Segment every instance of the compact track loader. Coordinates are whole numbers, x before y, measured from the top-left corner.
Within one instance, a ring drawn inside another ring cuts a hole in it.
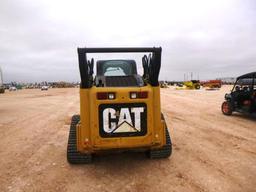
[[[176,88],[176,90],[195,90],[193,89],[199,90],[200,88],[200,81],[198,80],[193,80],[189,81],[185,81],[182,83],[180,85],[180,82]]]
[[[198,89],[196,90],[200,89],[200,81],[198,80],[193,80],[189,81],[185,81],[184,84],[185,85],[187,89]]]
[[[160,89],[158,80],[161,64],[161,48],[78,48],[79,66],[81,79],[80,92],[80,115],[75,115],[72,117],[70,130],[67,149],[67,159],[69,163],[74,164],[91,163],[94,155],[106,152],[138,151],[145,152],[149,158],[166,158],[170,156],[172,152],[172,146],[170,137],[163,114],[161,114],[160,97]],[[144,73],[142,76],[137,74],[137,67],[135,60],[98,60],[96,63],[96,75],[94,75],[94,59],[88,60],[87,53],[128,53],[126,52],[145,53],[149,53],[149,56],[143,55],[142,62]]]

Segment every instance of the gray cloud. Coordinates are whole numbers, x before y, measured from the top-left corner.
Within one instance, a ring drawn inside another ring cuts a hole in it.
[[[163,49],[161,79],[170,80],[182,80],[185,73],[193,72],[195,76],[199,75],[203,79],[208,79],[225,76],[237,76],[245,72],[256,71],[256,35],[256,1],[236,1],[228,0],[224,2],[219,0],[213,1],[159,1],[156,5],[155,1],[129,1],[123,2],[109,1],[105,2],[99,1],[32,1],[28,0],[18,1],[0,1],[0,65],[3,69],[5,82],[14,81],[22,82],[37,81],[57,81],[61,80],[72,81],[79,81],[79,75],[76,48],[81,46],[162,46]],[[136,56],[139,63],[140,57]]]

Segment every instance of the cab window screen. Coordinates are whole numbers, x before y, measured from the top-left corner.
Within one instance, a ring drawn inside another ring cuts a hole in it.
[[[108,61],[103,64],[103,72],[104,76],[127,76],[132,75],[132,65],[130,63],[123,61]]]
[[[239,79],[237,83],[238,85],[243,86],[247,86],[252,85],[253,79],[251,78],[247,78],[245,79]]]
[[[126,76],[126,75],[122,68],[118,67],[109,67],[107,68],[106,69],[106,70],[104,74],[104,76]]]

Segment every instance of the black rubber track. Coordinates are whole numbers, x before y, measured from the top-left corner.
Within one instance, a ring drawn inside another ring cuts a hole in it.
[[[170,157],[172,153],[172,146],[171,139],[169,133],[169,132],[166,128],[166,146],[165,144],[162,148],[150,150],[148,153],[149,158],[153,159],[166,158]]]
[[[166,145],[165,145],[161,148],[157,149],[153,149],[147,152],[148,157],[152,159],[167,158],[171,156],[172,152],[172,144],[169,132],[167,128],[167,125],[166,127]],[[161,119],[165,121],[163,114],[161,114]]]
[[[90,154],[83,154],[77,151],[76,138],[76,126],[79,122],[80,120],[80,116],[78,115],[74,115],[72,118],[70,128],[68,143],[67,148],[67,159],[69,163],[74,164],[87,164],[92,162],[92,155]]]

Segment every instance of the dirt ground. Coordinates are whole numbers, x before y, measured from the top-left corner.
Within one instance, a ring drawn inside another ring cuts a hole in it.
[[[193,90],[184,90],[162,89],[162,110],[166,118],[173,142],[173,154],[169,159],[151,160],[145,158],[144,154],[131,153],[101,156],[96,158],[92,165],[69,165],[66,160],[66,149],[70,119],[73,114],[79,113],[79,88],[67,89],[50,89],[44,92],[37,90],[23,90],[15,92],[8,92],[0,95],[0,191],[34,191],[38,192],[49,191],[122,191],[147,191],[151,192],[162,191],[191,192],[195,191],[250,192],[256,192],[256,119],[238,114],[229,117],[222,115],[220,108],[224,95],[231,88],[226,86],[219,91]]]

